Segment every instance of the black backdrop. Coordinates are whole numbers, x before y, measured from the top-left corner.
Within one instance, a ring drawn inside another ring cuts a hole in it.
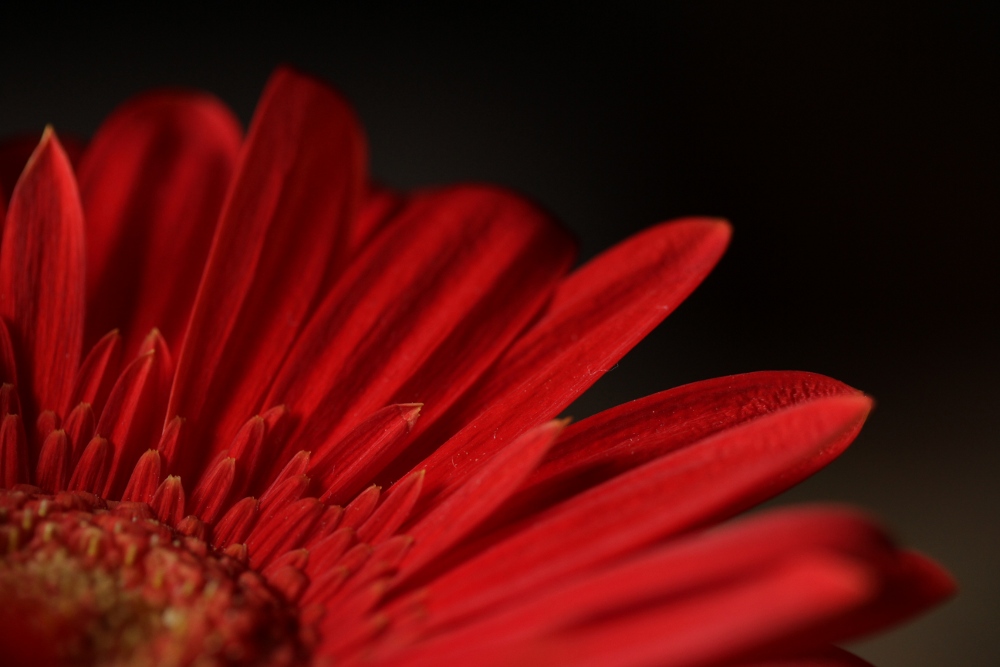
[[[279,61],[291,63],[334,82],[356,105],[369,133],[373,171],[386,182],[401,187],[466,180],[495,181],[517,188],[551,208],[580,238],[585,258],[657,220],[697,213],[725,216],[735,223],[735,240],[718,270],[685,305],[570,411],[578,417],[637,396],[709,376],[769,368],[809,369],[834,376],[875,395],[879,406],[855,446],[830,468],[780,500],[841,500],[862,504],[884,517],[903,539],[941,559],[958,575],[963,591],[955,602],[903,630],[857,648],[881,665],[1000,665],[996,634],[998,571],[997,398],[997,223],[1000,217],[1000,111],[997,94],[1000,16],[988,3],[787,2],[667,2],[655,7],[617,1],[595,11],[572,8],[472,10],[440,7],[415,9],[376,4],[312,14],[280,6],[265,13],[149,10],[112,13],[8,14],[0,39],[0,133],[37,130],[50,121],[58,130],[88,136],[116,103],[150,86],[179,85],[212,90],[247,120],[268,73]]]

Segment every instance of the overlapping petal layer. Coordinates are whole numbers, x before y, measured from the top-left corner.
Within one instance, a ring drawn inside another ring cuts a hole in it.
[[[170,347],[179,349],[224,196],[234,169],[242,137],[238,122],[224,105],[209,96],[178,91],[143,95],[127,103],[106,120],[84,152],[77,172],[87,227],[87,329],[90,342],[118,327],[129,336],[124,347],[131,356],[149,330],[158,327]]]
[[[730,235],[723,221],[689,219],[658,225],[570,272],[574,244],[548,215],[509,192],[487,186],[460,186],[399,195],[368,182],[360,128],[344,101],[320,83],[287,69],[274,74],[244,141],[230,113],[211,97],[178,91],[149,94],[127,103],[102,126],[75,169],[50,130],[28,159],[21,143],[0,150],[0,188],[10,193],[0,250],[0,541],[14,546],[0,565],[1,612],[43,604],[32,578],[54,556],[49,544],[65,544],[61,569],[116,582],[130,606],[158,609],[156,618],[216,619],[174,625],[168,642],[155,622],[138,638],[165,660],[278,664],[489,665],[859,665],[831,643],[884,627],[938,602],[953,590],[949,577],[929,560],[897,548],[871,520],[840,508],[785,511],[712,527],[795,484],[835,458],[855,438],[872,404],[863,394],[827,377],[797,372],[763,372],[706,381],[656,394],[570,425],[555,418],[683,300],[718,262]],[[151,653],[114,643],[53,647],[57,659],[128,662]],[[269,616],[243,615],[239,632],[190,600],[235,600],[244,594]],[[88,599],[64,600],[80,631],[98,632]],[[16,662],[28,655],[0,622],[0,647]],[[248,627],[284,628],[264,645]],[[154,592],[169,579],[182,593],[166,598]],[[26,627],[22,637],[52,635],[51,628]]]

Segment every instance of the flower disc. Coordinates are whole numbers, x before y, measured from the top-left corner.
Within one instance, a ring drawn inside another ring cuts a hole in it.
[[[65,492],[50,496],[24,485],[14,490],[0,490],[0,544],[7,552],[0,560],[0,599],[4,599],[4,624],[30,639],[38,664],[103,665],[290,665],[300,662],[305,648],[299,638],[299,623],[293,610],[244,564],[245,550],[231,549],[229,553],[215,552],[199,537],[184,535],[152,518],[147,505],[139,503],[108,503],[91,494]]]

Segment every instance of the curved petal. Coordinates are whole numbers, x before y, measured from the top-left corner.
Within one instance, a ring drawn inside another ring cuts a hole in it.
[[[349,255],[353,256],[383,228],[401,213],[407,200],[406,196],[381,185],[370,183],[367,190],[364,203],[352,222],[348,231],[347,246]]]
[[[536,466],[566,424],[561,421],[550,421],[526,432],[488,462],[470,480],[408,531],[415,541],[415,547],[401,565],[400,577],[406,578],[419,570],[462,539],[502,504]]]
[[[390,403],[424,403],[416,431],[424,421],[434,422],[541,311],[572,260],[574,246],[566,234],[545,215],[521,199],[501,190],[477,186],[464,186],[414,196],[400,216],[368,245],[324,302],[288,358],[266,403],[287,405],[302,417],[302,426],[290,443],[290,449],[323,449],[323,443],[335,442],[375,411]]]
[[[260,410],[261,402],[288,349],[314,305],[348,220],[354,216],[363,196],[365,147],[353,112],[330,88],[285,68],[275,73],[264,91],[240,157],[235,180],[227,196],[177,364],[167,417],[186,417],[195,440],[187,451],[211,456],[212,446],[224,447],[248,418]],[[200,461],[191,458],[170,463],[179,472],[191,472]]]
[[[416,468],[426,467],[425,500],[432,501],[473,474],[478,464],[533,425],[556,416],[657,325],[692,292],[719,260],[731,234],[728,224],[713,220],[692,219],[659,225],[616,246],[569,276],[562,284],[545,316],[510,348],[479,383],[413,447],[413,453],[404,463],[414,464],[413,457],[434,450],[441,441],[449,440]]]
[[[884,569],[881,579],[881,585],[876,595],[864,606],[805,633],[801,636],[788,638],[784,644],[791,647],[816,645],[817,641],[836,642],[862,637],[895,625],[929,609],[954,595],[956,588],[955,580],[938,564],[922,554],[904,550]]]
[[[828,618],[854,609],[871,595],[877,583],[874,573],[862,563],[824,555],[806,555],[785,565],[735,583],[705,591],[668,605],[638,612],[627,617],[572,630],[493,654],[492,664],[517,664],[517,656],[525,656],[547,665],[582,667],[636,667],[665,664],[675,667],[696,667],[738,657],[760,645],[777,641],[801,628],[808,628]]]
[[[882,581],[892,577],[898,552],[881,529],[857,513],[832,507],[776,511],[663,545],[547,590],[543,589],[484,610],[484,616],[472,622],[449,613],[448,599],[421,595],[421,613],[388,619],[393,632],[406,634],[440,632],[439,636],[417,645],[410,658],[433,654],[441,658],[471,650],[486,655],[538,648],[561,636],[582,640],[588,633],[603,632],[609,643],[605,660],[618,661],[613,638],[634,635],[630,645],[661,651],[686,651],[688,655],[673,655],[669,665],[736,657],[771,645],[775,637],[794,636],[796,627],[814,628],[816,621],[835,620],[845,607],[838,603],[829,607],[813,587],[791,587],[783,592],[778,582],[790,571],[811,565],[820,582],[839,569],[862,571],[861,597],[850,596],[849,609],[857,608],[856,601],[875,597]],[[649,616],[673,620],[675,626],[663,625],[659,632],[644,634],[634,631]],[[791,601],[799,617],[789,620],[784,605]],[[461,607],[473,590],[449,601]],[[755,600],[744,593],[747,588],[764,593]],[[405,627],[407,622],[425,626],[419,629]],[[397,611],[407,611],[407,604],[398,604]],[[737,608],[724,609],[736,600]]]
[[[701,381],[665,391],[615,407],[569,426],[546,458],[505,510],[507,518],[535,512],[655,459],[738,425],[791,406],[829,396],[861,396],[860,392],[838,381],[817,374],[791,371],[787,372],[758,372]]]
[[[83,155],[77,172],[86,220],[88,245],[87,288],[87,340],[92,340],[115,327],[124,331],[126,359],[133,357],[146,333],[157,326],[170,346],[179,347],[225,193],[236,162],[242,136],[239,122],[221,102],[205,94],[171,91],[147,93],[123,104],[103,123]]]
[[[143,344],[143,353],[123,371],[113,387],[95,428],[95,433],[107,440],[113,452],[111,465],[106,485],[100,494],[104,497],[120,497],[132,471],[142,454],[156,444],[155,429],[162,416],[172,369],[171,356],[164,340],[154,331]]]
[[[83,216],[76,184],[69,160],[52,130],[48,128],[13,192],[0,247],[0,314],[8,323],[12,341],[25,367],[17,369],[22,399],[30,397],[34,410],[61,409],[68,401],[81,356],[84,318],[85,253]]]
[[[463,590],[463,614],[494,606],[591,568],[658,540],[733,515],[804,479],[838,455],[860,428],[871,406],[868,398],[851,396],[824,398],[791,407],[732,428],[639,467],[575,497],[528,521],[519,531],[441,576],[427,588],[423,604],[430,605],[433,596],[451,597]]]

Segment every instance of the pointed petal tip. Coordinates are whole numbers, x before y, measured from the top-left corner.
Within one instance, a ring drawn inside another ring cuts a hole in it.
[[[554,439],[559,436],[564,429],[573,421],[572,417],[567,416],[561,418],[553,419],[543,423],[536,427],[539,432],[549,432],[549,439]]]
[[[838,399],[857,411],[858,419],[862,422],[866,420],[875,406],[875,402],[873,398],[860,391],[858,394],[845,396]]]
[[[705,230],[705,236],[711,239],[720,245],[722,249],[727,248],[733,236],[733,228],[729,221],[721,218],[706,218],[700,220],[700,224],[704,226]]]
[[[871,397],[858,390],[846,386],[850,393],[823,397],[811,403],[833,419],[841,421],[845,426],[856,427],[867,419],[874,407],[875,403]]]
[[[398,406],[401,417],[407,422],[407,431],[412,430],[417,420],[424,405],[423,403],[410,403],[406,404],[399,404]]]
[[[725,218],[711,217],[698,218],[704,224],[716,233],[723,234],[730,238],[733,232],[733,227],[730,221]]]
[[[57,136],[53,124],[46,124],[44,128],[36,151],[48,146],[52,141],[59,145],[58,137]]]
[[[704,251],[708,251],[708,257],[713,257],[712,263],[717,262],[728,247],[733,234],[733,228],[727,219],[708,217],[685,217],[666,221],[649,228],[648,233],[658,234],[652,231],[664,228],[670,228],[681,233],[682,237],[686,237],[701,246]]]
[[[958,591],[959,586],[956,578],[941,565],[931,558],[919,552],[910,550],[904,550],[901,555],[904,560],[906,568],[912,573],[915,580],[919,581],[919,585],[924,591],[931,604],[935,604],[953,597]]]
[[[25,174],[31,170],[36,163],[39,157],[53,150],[65,161],[67,165],[71,163],[52,125],[48,123],[44,129],[38,144],[30,156],[22,172],[22,177],[18,181],[23,180]]]
[[[169,427],[178,428],[182,425],[187,421],[185,417],[179,415],[175,415],[168,418],[164,428],[165,432]]]
[[[660,224],[669,225],[683,225],[701,229],[706,235],[715,236],[722,240],[728,242],[733,233],[733,226],[728,219],[719,217],[705,216],[692,216],[674,219],[666,221]]]

